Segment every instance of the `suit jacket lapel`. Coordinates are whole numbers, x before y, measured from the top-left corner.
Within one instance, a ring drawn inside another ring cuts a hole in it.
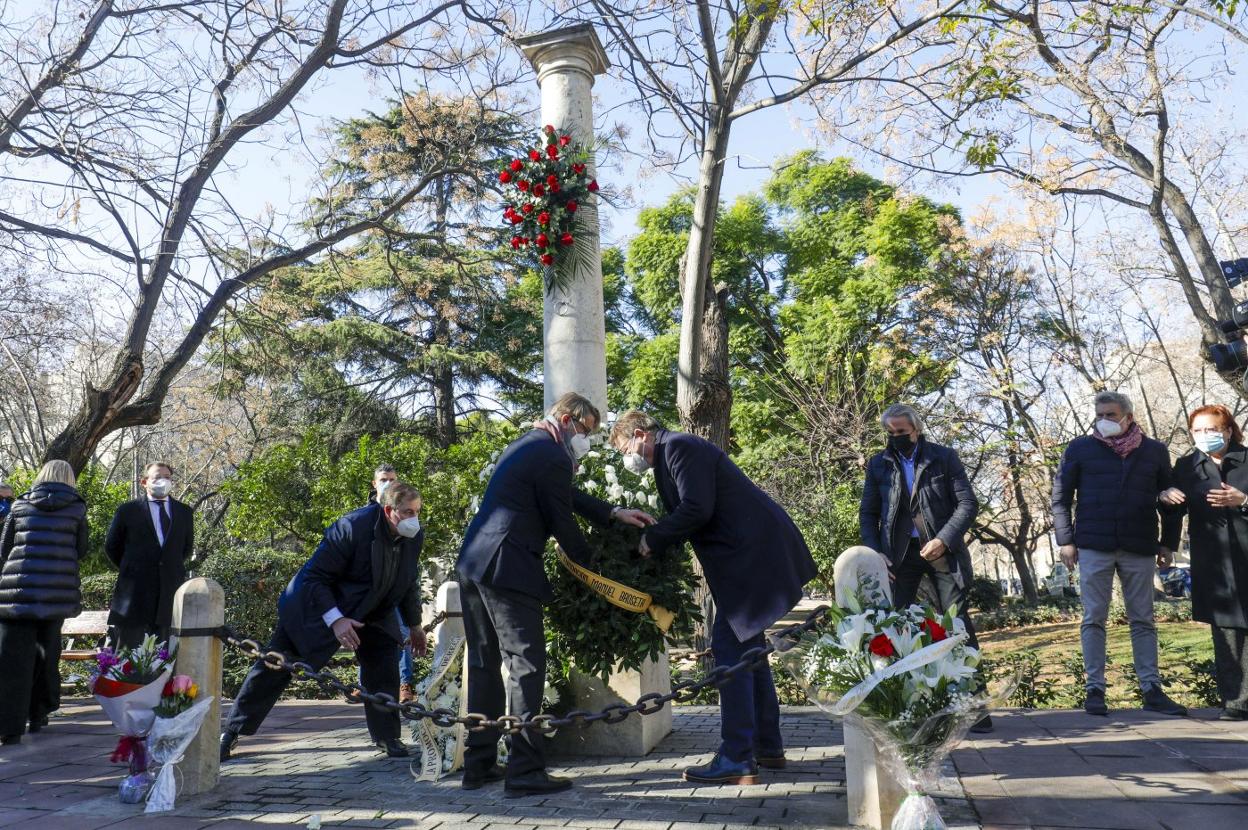
[[[154,522],[154,517],[152,513],[152,501],[145,495],[141,500],[139,507],[142,518],[142,524],[146,531],[150,536],[152,546],[157,550],[163,550],[158,532]]]

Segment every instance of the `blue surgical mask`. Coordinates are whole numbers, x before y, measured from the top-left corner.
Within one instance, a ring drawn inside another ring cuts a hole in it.
[[[1222,451],[1226,446],[1226,439],[1222,433],[1202,433],[1193,437],[1196,448],[1207,454],[1213,454]]]

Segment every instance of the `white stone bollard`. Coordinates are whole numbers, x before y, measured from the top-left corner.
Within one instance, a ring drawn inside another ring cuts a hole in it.
[[[196,737],[178,765],[182,780],[179,795],[193,795],[213,790],[219,778],[219,746],[220,706],[222,695],[222,641],[214,635],[174,637],[170,641],[177,644],[176,673],[190,676],[199,687],[201,695],[213,695],[213,701]],[[223,625],[225,620],[225,600],[223,588],[214,580],[200,577],[189,580],[181,586],[175,595],[172,613],[172,630],[215,629]]]
[[[843,742],[845,757],[847,792],[848,820],[851,825],[883,830],[890,827],[894,817],[906,795],[905,791],[879,762],[875,744],[871,735],[848,721],[843,721]]]

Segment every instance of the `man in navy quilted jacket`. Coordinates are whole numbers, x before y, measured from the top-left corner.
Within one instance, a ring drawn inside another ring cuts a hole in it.
[[[1158,668],[1158,650],[1153,608],[1155,566],[1170,564],[1172,549],[1178,544],[1179,524],[1165,517],[1159,545],[1158,495],[1171,486],[1172,465],[1168,449],[1160,442],[1146,437],[1133,417],[1132,401],[1122,393],[1103,391],[1095,396],[1095,422],[1092,433],[1075,438],[1066,448],[1053,486],[1052,509],[1056,537],[1063,563],[1070,569],[1078,562],[1083,610],[1081,640],[1086,679],[1085,711],[1093,715],[1108,715],[1105,699],[1106,627],[1114,574],[1118,574],[1131,633],[1134,668],[1140,683],[1145,709],[1172,715],[1186,715],[1186,709],[1165,695]]]

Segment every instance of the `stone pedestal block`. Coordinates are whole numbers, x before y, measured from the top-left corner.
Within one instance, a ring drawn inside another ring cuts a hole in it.
[[[594,723],[579,727],[562,728],[551,741],[550,748],[552,755],[573,756],[644,756],[672,731],[672,711],[669,703],[661,712],[644,716],[635,714],[619,724]],[[671,690],[669,662],[665,651],[660,659],[645,664],[640,671],[619,672],[609,677],[606,683],[598,678],[577,674],[573,676],[574,708],[593,712],[613,703],[631,704],[644,694],[655,692],[665,694]]]
[[[874,741],[869,734],[846,720],[843,727],[847,790],[848,820],[851,825],[881,830],[890,827],[893,819],[906,795],[905,791],[879,762]]]

